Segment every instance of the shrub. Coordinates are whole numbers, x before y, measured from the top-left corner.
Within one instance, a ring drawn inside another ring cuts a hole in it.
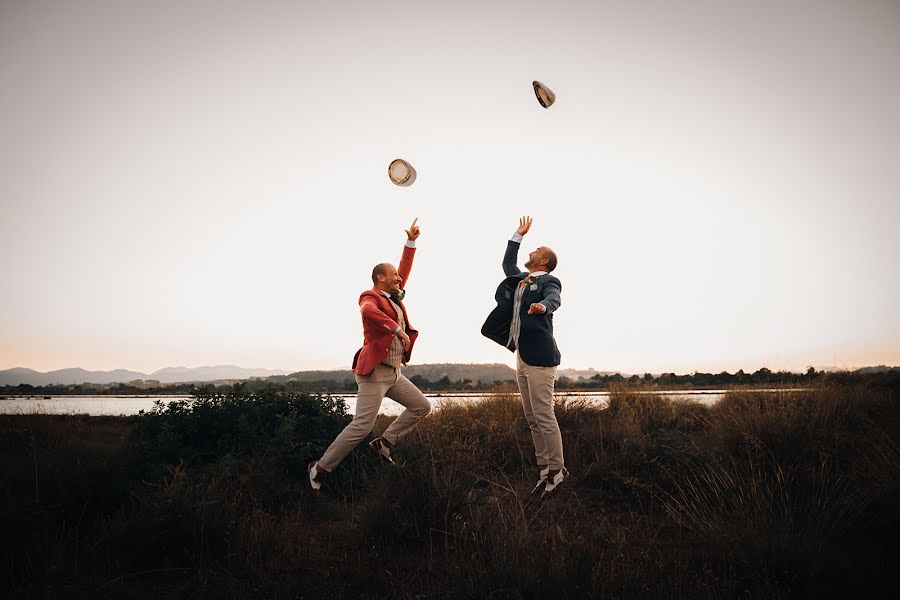
[[[165,404],[158,401],[149,412],[142,411],[134,422],[132,439],[141,456],[157,475],[164,473],[166,466],[182,462],[188,465],[218,461],[262,457],[298,469],[318,457],[350,420],[343,399],[325,395],[290,392],[279,386],[272,386],[249,393],[243,384],[237,384],[228,392],[196,390],[191,398]]]

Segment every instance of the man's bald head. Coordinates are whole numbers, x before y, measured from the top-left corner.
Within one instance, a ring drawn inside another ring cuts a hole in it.
[[[528,259],[524,265],[530,272],[541,271],[551,272],[556,268],[558,260],[554,251],[548,247],[542,246],[530,253]]]
[[[372,273],[372,278],[373,284],[377,284],[379,281],[378,276],[380,275],[387,276],[390,271],[394,266],[389,263],[379,263],[373,268]]]
[[[379,263],[372,269],[372,280],[375,287],[391,293],[398,292],[401,288],[403,282],[396,268],[391,263]]]
[[[556,253],[548,247],[542,247],[543,254],[543,258],[547,260],[546,269],[548,273],[553,271],[557,267],[558,259]]]

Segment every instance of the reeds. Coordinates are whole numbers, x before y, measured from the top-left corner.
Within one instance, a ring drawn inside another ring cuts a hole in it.
[[[160,415],[130,419],[26,416],[0,418],[3,465],[3,573],[13,595],[60,590],[104,597],[243,597],[487,598],[612,597],[686,598],[874,596],[895,586],[900,497],[900,407],[888,391],[831,385],[802,392],[732,392],[714,406],[677,402],[624,389],[613,390],[606,407],[572,399],[556,403],[571,478],[559,496],[542,504],[525,502],[535,478],[533,447],[517,396],[511,390],[478,402],[441,404],[396,449],[404,468],[390,471],[362,444],[333,475],[319,499],[304,492],[305,460],[320,451],[327,435],[299,437],[309,426],[337,431],[347,419],[329,404],[271,394],[242,403],[242,395],[179,411],[183,422]],[[391,421],[378,417],[376,434]]]

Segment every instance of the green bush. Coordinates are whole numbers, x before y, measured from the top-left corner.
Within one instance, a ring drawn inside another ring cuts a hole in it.
[[[146,465],[158,473],[165,473],[165,466],[183,463],[189,466],[219,461],[244,460],[254,457],[305,468],[306,463],[318,457],[350,420],[343,399],[325,395],[290,392],[278,385],[251,392],[242,384],[237,384],[227,392],[195,389],[191,398],[166,404],[158,401],[149,412],[142,411],[134,422],[132,441]]]

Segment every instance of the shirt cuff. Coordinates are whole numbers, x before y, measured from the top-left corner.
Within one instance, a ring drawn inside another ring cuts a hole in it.
[[[416,246],[416,241],[414,240],[407,240],[405,246],[409,248],[415,248]]]
[[[392,333],[396,335],[397,332],[400,331],[400,327],[398,326],[393,329]]]
[[[522,235],[517,232],[515,232],[509,240],[517,243],[521,243],[523,240],[523,235]]]

